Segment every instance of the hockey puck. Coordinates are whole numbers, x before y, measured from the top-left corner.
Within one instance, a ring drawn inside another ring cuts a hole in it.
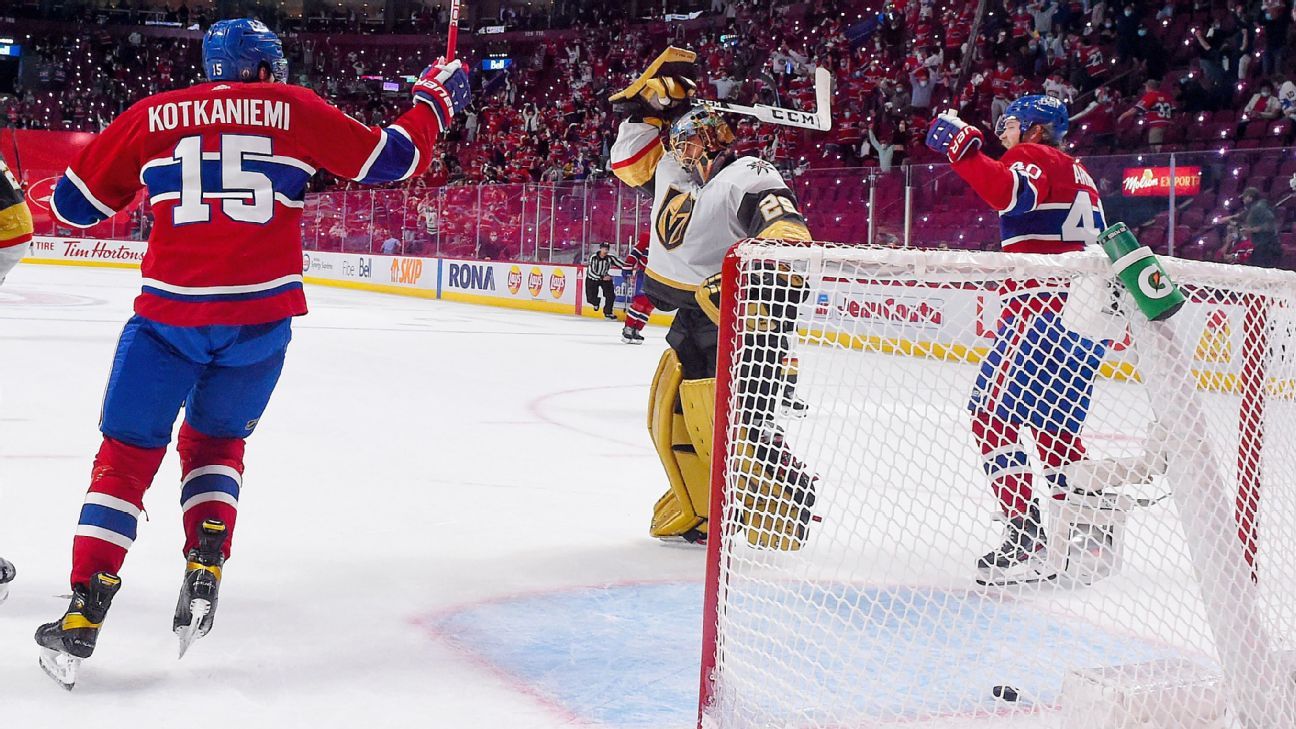
[[[995,698],[1008,702],[1017,702],[1019,693],[1017,689],[1011,686],[1005,685],[997,685],[992,688],[992,693]]]

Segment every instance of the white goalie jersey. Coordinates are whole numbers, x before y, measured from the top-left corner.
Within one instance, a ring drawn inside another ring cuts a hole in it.
[[[806,238],[805,225],[794,196],[775,167],[760,158],[746,156],[735,159],[701,186],[666,152],[660,140],[658,127],[645,122],[623,121],[611,153],[613,171],[622,181],[654,197],[647,269],[648,277],[678,290],[696,290],[704,280],[718,272],[728,248],[745,238]]]

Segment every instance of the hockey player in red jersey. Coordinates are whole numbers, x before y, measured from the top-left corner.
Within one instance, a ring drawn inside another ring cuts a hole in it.
[[[1032,432],[1040,465],[1053,498],[1063,499],[1068,491],[1062,467],[1086,457],[1081,434],[1106,342],[1088,338],[1063,327],[1061,313],[1066,297],[1065,285],[1057,281],[1007,281],[1001,288],[1002,312],[995,340],[981,366],[969,405],[984,467],[1008,524],[1004,544],[977,560],[984,583],[1016,582],[1041,577],[1041,563],[1047,545],[1038,504],[1035,500],[1029,456],[1020,439],[1024,428]],[[1020,98],[1008,106],[995,129],[1007,152],[997,161],[982,152],[983,133],[949,113],[936,117],[927,137],[928,146],[947,155],[955,172],[999,213],[1003,251],[1052,254],[1081,251],[1107,226],[1096,186],[1082,164],[1057,148],[1068,128],[1066,107],[1054,97],[1039,95]]]
[[[645,341],[642,332],[655,308],[653,304],[644,291],[645,273],[647,264],[650,236],[646,231],[638,238],[626,260],[625,276],[629,277],[633,276],[632,297],[627,309],[625,323],[622,334],[622,342],[629,344],[641,344]]]
[[[209,82],[148,97],[126,110],[79,154],[57,183],[50,210],[65,224],[89,228],[128,205],[144,187],[156,219],[142,266],[143,286],[118,344],[101,412],[102,439],[73,543],[70,607],[62,618],[37,629],[42,667],[67,688],[73,686],[79,662],[93,653],[101,624],[121,581],[117,574],[135,537],[144,496],[161,464],[182,402],[186,412],[178,436],[186,568],[173,624],[183,650],[211,629],[224,562],[229,556],[243,474],[244,441],[257,425],[281,372],[293,317],[307,313],[302,283],[300,222],[308,179],[320,168],[362,183],[386,183],[421,174],[431,161],[434,141],[470,99],[469,81],[460,61],[430,65],[413,86],[413,107],[387,127],[369,126],[350,118],[308,89],[287,84],[287,65],[279,39],[260,22],[242,19],[215,22],[203,40],[203,66]]]

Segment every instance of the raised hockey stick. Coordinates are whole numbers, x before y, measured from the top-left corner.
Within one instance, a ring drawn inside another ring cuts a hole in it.
[[[759,104],[752,106],[745,106],[717,100],[695,99],[694,103],[699,106],[703,106],[713,111],[751,116],[763,122],[826,132],[832,128],[831,91],[831,74],[827,69],[820,67],[815,72],[816,111],[810,112]]]
[[[459,19],[460,15],[462,0],[451,0],[449,20],[447,47],[445,58],[447,62],[454,60],[456,56]]]

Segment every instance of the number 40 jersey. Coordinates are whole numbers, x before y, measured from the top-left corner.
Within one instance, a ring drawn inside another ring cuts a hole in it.
[[[977,193],[1000,214],[1001,248],[1009,252],[1054,254],[1081,250],[1087,245],[1095,244],[1099,234],[1107,225],[1096,185],[1088,172],[1078,160],[1053,147],[1040,144],[1021,143],[1006,152],[998,161],[976,150],[951,166]]]
[[[58,183],[52,198],[52,211],[62,222],[79,227],[94,226],[130,204],[141,187],[145,189],[155,217],[142,267],[143,283],[134,311],[147,319],[176,326],[245,325],[270,322],[307,313],[302,285],[301,218],[308,179],[320,168],[366,184],[391,182],[422,173],[430,163],[432,147],[440,131],[436,115],[428,105],[417,104],[388,127],[368,126],[348,116],[306,88],[286,84],[213,82],[153,95],[131,106],[80,152]]]

